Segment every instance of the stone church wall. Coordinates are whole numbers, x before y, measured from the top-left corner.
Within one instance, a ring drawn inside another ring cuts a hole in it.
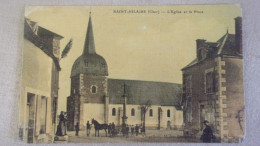
[[[162,109],[161,120],[161,128],[165,128],[166,130],[167,126],[167,122],[170,121],[170,127],[167,128],[171,128],[181,128],[183,124],[182,120],[182,115],[183,115],[182,111],[178,111],[174,106],[163,106],[153,105],[147,110],[146,115],[146,127],[148,128],[157,129],[159,121],[158,120],[158,108],[160,108]],[[127,120],[127,124],[130,125],[142,124],[141,116],[141,112],[140,105],[127,105],[126,108],[126,114],[128,118]],[[122,124],[122,120],[123,106],[120,104],[110,104],[109,107],[109,123],[115,122],[115,125],[120,125]],[[114,116],[112,115],[112,111],[114,107],[116,110],[116,115]],[[131,112],[133,108],[135,110],[135,114],[132,116]],[[167,117],[167,110],[170,110],[170,117]],[[150,109],[152,109],[152,116],[150,116]]]
[[[161,124],[161,128],[165,128],[178,129],[182,128],[183,123],[182,120],[182,111],[178,110],[176,110],[174,106],[162,106],[152,105],[148,110],[146,114],[146,127],[148,128],[157,129],[158,125],[158,107],[162,108]],[[104,122],[104,104],[89,103],[85,103],[84,106],[84,115],[83,119],[84,119],[83,127],[84,129],[88,120],[91,124],[92,117],[96,120],[101,124],[105,123]],[[123,106],[120,104],[109,104],[108,119],[108,124],[114,122],[115,126],[120,126],[122,123],[123,110]],[[127,105],[126,108],[126,114],[128,118],[127,120],[127,124],[130,125],[142,124],[141,117],[141,113],[140,106],[138,105]],[[153,116],[149,116],[149,112],[151,108],[153,111]],[[170,117],[167,117],[167,110],[170,110]],[[115,109],[115,115],[112,114],[112,111],[114,107]],[[134,112],[133,116],[131,113],[133,108],[135,112]],[[170,126],[167,126],[168,121],[170,121]]]

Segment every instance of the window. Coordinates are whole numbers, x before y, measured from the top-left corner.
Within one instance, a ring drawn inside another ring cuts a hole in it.
[[[186,75],[185,82],[185,87],[186,91],[185,89],[186,93],[186,94],[189,98],[192,94],[192,75],[188,75],[187,77]]]
[[[87,60],[84,60],[85,67],[88,67],[89,64],[88,64]]]
[[[116,114],[116,109],[114,107],[112,110],[112,116],[115,116]]]
[[[206,93],[208,93],[217,92],[218,90],[218,74],[215,72],[209,72],[207,73],[206,74],[206,78],[205,76],[206,83],[205,88],[206,86]]]
[[[46,121],[47,107],[47,98],[43,96],[41,98],[41,108],[40,123],[40,134],[42,134],[46,133]]]
[[[133,107],[131,110],[131,116],[135,116],[135,109]]]
[[[191,101],[187,101],[187,108],[185,112],[186,117],[184,118],[186,118],[186,122],[192,122],[192,102]]]
[[[168,108],[167,113],[167,117],[170,117],[170,110]]]
[[[153,111],[154,110],[150,109],[149,112],[150,117],[154,116],[153,115]]]
[[[97,92],[97,87],[96,86],[92,86],[91,91],[93,94]]]

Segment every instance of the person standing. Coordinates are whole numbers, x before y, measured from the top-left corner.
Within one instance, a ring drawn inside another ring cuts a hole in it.
[[[145,135],[145,127],[143,125],[141,128],[141,133],[144,137]]]
[[[112,131],[111,133],[112,129],[111,131],[112,127],[111,123],[109,123],[108,128],[108,133],[110,137],[111,135]]]
[[[110,131],[112,136],[115,136],[116,135],[115,126],[114,122],[112,122],[111,127],[111,131]]]
[[[126,125],[126,137],[130,136],[129,135],[129,127],[130,126]]]
[[[139,131],[139,127],[137,123],[135,127],[136,136],[138,136]]]
[[[134,125],[131,125],[131,135],[134,135]]]
[[[88,120],[86,125],[87,131],[87,136],[91,135],[90,134],[91,126]]]
[[[63,111],[61,111],[61,114],[59,116],[59,123],[57,127],[56,135],[59,136],[64,136],[65,134],[65,119]]]
[[[203,133],[200,139],[204,142],[202,143],[211,143],[211,140],[214,138],[212,129],[211,128],[209,125],[209,122],[206,120],[203,122],[205,126],[205,130],[204,128]]]
[[[75,129],[76,133],[75,136],[78,136],[79,130],[79,122],[77,122],[76,126],[75,124]]]

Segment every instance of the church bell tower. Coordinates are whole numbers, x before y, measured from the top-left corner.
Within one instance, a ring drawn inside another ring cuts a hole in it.
[[[73,130],[78,121],[80,125],[80,129],[83,129],[86,123],[86,119],[96,118],[90,113],[97,111],[102,111],[103,115],[102,118],[99,118],[99,122],[103,123],[107,123],[108,117],[108,104],[109,100],[107,94],[107,83],[108,69],[107,64],[104,58],[96,53],[96,49],[95,47],[93,30],[91,17],[91,13],[90,13],[85,42],[82,55],[77,58],[72,67],[71,74],[71,94],[67,100],[68,125],[68,130]],[[102,105],[103,109],[93,109],[93,105]]]

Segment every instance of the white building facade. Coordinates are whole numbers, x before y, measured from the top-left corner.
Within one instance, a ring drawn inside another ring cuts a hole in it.
[[[24,34],[23,62],[23,68],[21,82],[22,82],[20,99],[19,112],[19,139],[27,143],[45,143],[52,142],[54,137],[55,122],[58,93],[58,76],[60,68],[58,63],[59,49],[59,41],[62,37],[39,26],[34,22],[28,19],[25,19]],[[48,39],[49,41],[44,40]]]

